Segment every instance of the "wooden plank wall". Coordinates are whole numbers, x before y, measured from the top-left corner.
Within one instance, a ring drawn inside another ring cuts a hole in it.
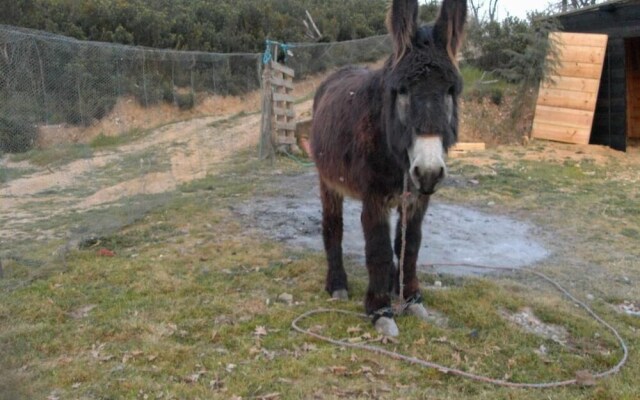
[[[534,138],[544,139],[579,144],[589,144],[594,116],[607,44],[607,35],[594,34],[564,33],[557,32],[552,34],[551,38],[558,46],[559,59],[560,63],[556,72],[541,84],[538,97],[532,132]]]
[[[633,38],[625,41],[627,86],[627,134],[629,138],[640,139],[640,38]]]
[[[634,0],[626,2],[620,2],[606,7],[594,8],[587,12],[571,13],[557,16],[565,32],[596,33],[607,34],[609,38],[600,88],[591,136],[591,144],[605,145],[623,151],[627,148],[627,92],[625,44],[626,40],[630,38],[640,37],[640,1]]]

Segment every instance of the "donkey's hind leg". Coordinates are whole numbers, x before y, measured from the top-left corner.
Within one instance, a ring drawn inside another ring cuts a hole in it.
[[[328,264],[328,268],[326,280],[326,291],[335,299],[348,299],[348,289],[347,276],[343,264],[342,250],[343,228],[343,196],[331,189],[321,180],[320,185],[320,190],[322,203],[323,217],[322,225],[323,231],[323,240]]]

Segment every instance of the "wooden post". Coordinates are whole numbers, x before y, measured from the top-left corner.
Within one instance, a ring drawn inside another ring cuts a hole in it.
[[[271,79],[272,75],[271,66],[271,62],[264,65],[262,77],[262,90],[263,88],[262,106],[261,136],[259,154],[261,160],[267,159],[273,161],[275,157],[275,145],[272,134],[273,130],[273,92]]]
[[[296,126],[292,92],[294,88],[293,79],[295,75],[294,70],[276,61],[278,56],[279,45],[275,43],[273,51],[273,59],[264,65],[262,76],[263,89],[262,110],[261,135],[259,154],[261,159],[274,159],[276,150],[286,152],[301,153],[295,137]]]
[[[292,93],[294,87],[293,80],[295,74],[294,70],[282,64],[276,62],[272,62],[272,84],[274,88],[273,98],[274,104],[273,112],[275,117],[276,143],[279,149],[284,150],[289,150],[296,153],[301,152],[296,143],[295,132],[296,128],[295,117],[295,113],[293,109],[293,103],[294,99]]]

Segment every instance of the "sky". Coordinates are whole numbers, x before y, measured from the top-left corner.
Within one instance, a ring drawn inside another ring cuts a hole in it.
[[[550,0],[499,0],[498,3],[498,20],[501,20],[509,15],[524,19],[528,11],[535,10],[541,11],[547,9]]]

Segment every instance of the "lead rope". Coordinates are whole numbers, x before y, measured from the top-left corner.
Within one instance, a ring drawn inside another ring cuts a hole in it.
[[[536,275],[549,283],[580,307],[584,309],[590,316],[607,329],[615,336],[623,352],[623,356],[615,366],[606,371],[592,374],[585,377],[580,373],[576,373],[576,378],[562,381],[555,381],[544,383],[520,383],[497,379],[474,374],[454,368],[408,356],[376,346],[365,344],[352,343],[333,339],[299,327],[299,322],[317,314],[332,313],[355,316],[368,319],[367,315],[359,313],[334,309],[320,309],[307,312],[295,319],[292,323],[292,328],[298,332],[344,348],[358,349],[386,356],[401,361],[431,369],[435,369],[445,374],[449,374],[476,381],[503,387],[516,388],[545,389],[576,385],[590,385],[589,378],[600,379],[619,373],[622,367],[626,364],[628,357],[628,348],[624,340],[616,329],[600,317],[588,306],[576,298],[558,283],[543,273],[526,268],[518,270],[511,268],[493,267],[471,264],[452,264],[430,264],[434,268],[438,266],[445,267],[455,266],[506,272],[524,271]]]
[[[399,298],[395,310],[396,314],[402,313],[407,306],[404,300],[404,263],[406,247],[407,214],[407,205],[408,197],[412,195],[408,190],[408,173],[406,172],[403,179],[403,188],[401,198],[401,247],[399,259]]]

